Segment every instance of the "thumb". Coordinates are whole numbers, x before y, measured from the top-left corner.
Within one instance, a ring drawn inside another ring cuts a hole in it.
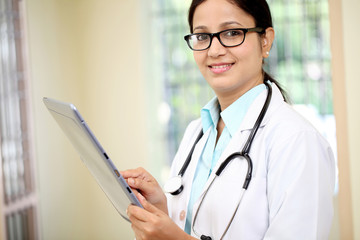
[[[153,205],[145,199],[145,197],[139,193],[137,193],[137,197],[139,200],[144,209],[150,212],[151,213],[157,214],[160,210]]]

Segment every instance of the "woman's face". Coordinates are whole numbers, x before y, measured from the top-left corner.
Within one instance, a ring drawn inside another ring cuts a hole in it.
[[[222,96],[232,96],[236,99],[253,87],[263,82],[262,71],[262,65],[263,57],[266,57],[266,51],[262,46],[262,40],[256,32],[247,32],[244,43],[239,46],[233,47],[225,47],[221,45],[218,39],[214,37],[210,48],[202,51],[194,51],[194,58],[203,76],[219,98]],[[194,12],[193,25],[193,33],[215,33],[223,30],[235,28],[249,28],[256,27],[253,17],[245,12],[237,6],[225,0],[207,0],[198,6]]]

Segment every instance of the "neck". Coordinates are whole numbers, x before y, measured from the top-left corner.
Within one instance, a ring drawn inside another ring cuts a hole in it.
[[[234,102],[242,96],[248,91],[253,88],[263,83],[263,76],[261,75],[258,79],[231,91],[217,92],[216,93],[220,106],[221,112],[223,111]]]

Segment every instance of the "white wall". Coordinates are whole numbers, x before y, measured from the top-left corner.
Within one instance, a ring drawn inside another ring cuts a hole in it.
[[[129,223],[122,219],[102,192],[42,103],[42,97],[46,96],[73,102],[80,110],[119,169],[133,168],[145,164],[146,153],[144,105],[144,79],[142,67],[142,53],[139,47],[141,25],[139,0],[27,0],[26,5],[30,76],[31,80],[36,148],[38,193],[39,199],[39,217],[41,224],[41,234],[43,239],[133,239],[133,234]]]

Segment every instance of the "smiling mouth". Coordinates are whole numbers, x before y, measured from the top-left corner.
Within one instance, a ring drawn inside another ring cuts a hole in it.
[[[209,68],[212,72],[217,74],[225,72],[229,70],[230,70],[233,65],[233,63],[229,64],[225,64],[217,65],[209,65]]]
[[[213,66],[209,66],[210,68],[217,69],[226,68],[232,66],[232,64],[227,64],[225,65],[221,65]]]

